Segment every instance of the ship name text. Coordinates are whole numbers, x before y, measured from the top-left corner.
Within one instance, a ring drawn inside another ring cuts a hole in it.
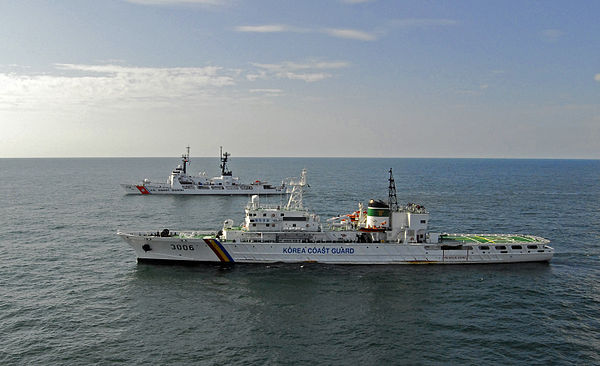
[[[336,247],[332,248],[326,247],[283,247],[283,254],[318,254],[327,255],[331,254],[335,255],[346,254],[350,254],[348,255],[354,254],[355,250],[354,248]]]

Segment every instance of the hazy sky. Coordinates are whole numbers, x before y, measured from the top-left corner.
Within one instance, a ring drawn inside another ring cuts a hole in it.
[[[189,144],[193,156],[215,156],[221,144],[235,156],[469,157],[600,158],[600,1],[433,1],[369,0],[91,0],[35,1],[0,1],[0,157],[179,156]]]

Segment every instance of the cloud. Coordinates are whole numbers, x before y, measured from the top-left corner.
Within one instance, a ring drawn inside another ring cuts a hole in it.
[[[301,33],[311,31],[306,29],[288,26],[289,25],[275,24],[266,24],[268,25],[242,26],[238,26],[234,28],[235,31],[242,32],[265,33],[292,32]]]
[[[159,68],[151,67],[137,67],[109,64],[56,64],[54,72],[45,74],[36,74],[25,68],[11,67],[13,71],[0,71],[0,110],[58,110],[68,108],[84,108],[92,106],[103,108],[127,108],[136,106],[153,107],[170,107],[187,104],[214,103],[242,98],[249,93],[259,96],[269,97],[283,95],[283,90],[278,88],[248,89],[239,89],[239,82],[263,80],[295,80],[312,83],[333,77],[333,70],[345,68],[350,64],[343,61],[332,61],[315,60],[304,62],[293,62],[289,61],[276,64],[252,64],[251,68],[245,70],[224,68],[216,66]]]
[[[266,96],[280,96],[283,94],[283,90],[279,89],[250,89],[250,92],[253,93],[262,94]]]
[[[323,28],[325,29],[314,28],[312,29],[308,28],[296,27],[283,24],[266,24],[262,25],[249,25],[237,26],[233,28],[236,32],[257,33],[282,33],[286,32],[295,33],[322,33],[333,37],[365,41],[372,41],[377,38],[375,34],[359,30],[351,29]]]
[[[599,73],[595,75],[594,78],[595,81],[600,82],[600,73]]]
[[[98,74],[98,78],[103,75],[108,78],[121,81],[126,80],[132,82],[133,85],[143,84],[144,85],[151,85],[154,83],[159,83],[165,87],[186,85],[199,86],[215,86],[219,87],[233,84],[232,76],[218,74],[224,70],[220,67],[210,66],[199,68],[190,67],[172,68],[157,68],[131,67],[108,64],[109,65],[88,65],[66,64],[56,64],[57,68],[63,70],[87,72],[94,74]]]
[[[374,34],[358,30],[350,29],[344,29],[328,28],[323,30],[325,31],[323,32],[333,37],[349,39],[355,40],[366,41],[373,41],[377,39],[377,38]]]
[[[255,72],[247,74],[246,78],[251,81],[273,78],[295,80],[301,80],[309,83],[323,80],[334,76],[330,73],[321,71],[326,70],[340,69],[347,67],[349,63],[342,61],[313,61],[302,63],[286,61],[278,64],[267,64],[255,63],[252,65],[259,69]]]
[[[331,62],[317,62],[310,64],[308,64],[309,67],[313,67],[319,69],[336,69],[345,68],[349,66],[349,63],[344,61],[335,61]],[[305,66],[306,64],[304,65],[299,65],[301,66]]]
[[[283,91],[280,89],[251,89],[250,92],[255,93],[280,93]]]
[[[545,42],[551,42],[549,43],[557,42],[564,34],[565,33],[557,29],[545,29],[540,32],[540,34],[542,38]]]
[[[323,80],[332,77],[332,75],[328,73],[300,73],[286,72],[284,73],[280,73],[279,76],[293,80],[301,80],[307,82],[314,82]]]
[[[288,69],[293,70],[320,69],[336,69],[348,67],[350,63],[343,61],[336,61],[330,62],[318,61],[306,62],[302,63],[286,61],[279,64],[262,64],[256,63],[252,65],[265,69],[274,70]]]
[[[393,20],[379,27],[374,31],[369,31],[347,28],[308,28],[296,27],[282,24],[246,25],[234,27],[234,30],[238,32],[267,33],[281,33],[285,32],[300,33],[319,33],[328,35],[332,37],[361,41],[374,41],[392,30],[396,28],[424,28],[454,26],[459,25],[458,21],[452,19],[436,18],[408,18],[406,19],[399,19]]]
[[[263,70],[259,70],[259,71],[252,73],[250,73],[246,75],[246,79],[250,81],[255,81],[261,79],[267,79],[267,73]]]
[[[12,73],[0,73],[0,108],[39,108],[51,105],[121,105],[129,103],[153,103],[157,101],[174,101],[186,99],[210,98],[218,89],[235,84],[234,77],[227,71],[219,67],[212,66],[197,68],[151,68],[110,65],[93,65],[57,64],[56,68],[61,71],[61,75],[27,75]]]

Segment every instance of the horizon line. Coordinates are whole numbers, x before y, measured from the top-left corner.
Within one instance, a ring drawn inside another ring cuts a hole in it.
[[[236,156],[235,159],[240,158],[277,158],[292,159],[296,158],[303,159],[441,159],[477,159],[500,160],[600,160],[600,157],[595,158],[589,157],[489,157],[479,156],[471,157],[449,156],[442,157],[436,156],[407,156],[403,157],[399,156],[384,157],[378,156]],[[55,156],[37,157],[0,157],[0,159],[137,159],[160,158],[180,158],[171,156]],[[190,156],[190,159],[195,158],[220,158],[213,156]]]

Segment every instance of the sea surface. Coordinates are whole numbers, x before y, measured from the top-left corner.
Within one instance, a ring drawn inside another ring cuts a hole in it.
[[[501,233],[529,233],[549,238],[557,253],[549,264],[473,265],[397,265],[363,266],[306,264],[236,265],[232,267],[205,264],[196,266],[137,264],[133,250],[116,236],[117,230],[218,229],[227,217],[241,223],[248,197],[143,196],[125,195],[118,183],[135,183],[144,178],[165,181],[178,158],[96,159],[0,159],[0,365],[392,365],[397,364],[526,365],[600,365],[600,160],[387,159],[232,158],[231,169],[246,182],[264,178],[275,184],[307,167],[310,186],[303,202],[323,218],[357,210],[357,204],[373,198],[387,199],[388,169],[393,168],[400,203],[422,203],[431,213],[431,230],[444,232]],[[215,158],[191,158],[191,170],[217,175],[219,161]],[[272,196],[272,204],[283,200]]]

